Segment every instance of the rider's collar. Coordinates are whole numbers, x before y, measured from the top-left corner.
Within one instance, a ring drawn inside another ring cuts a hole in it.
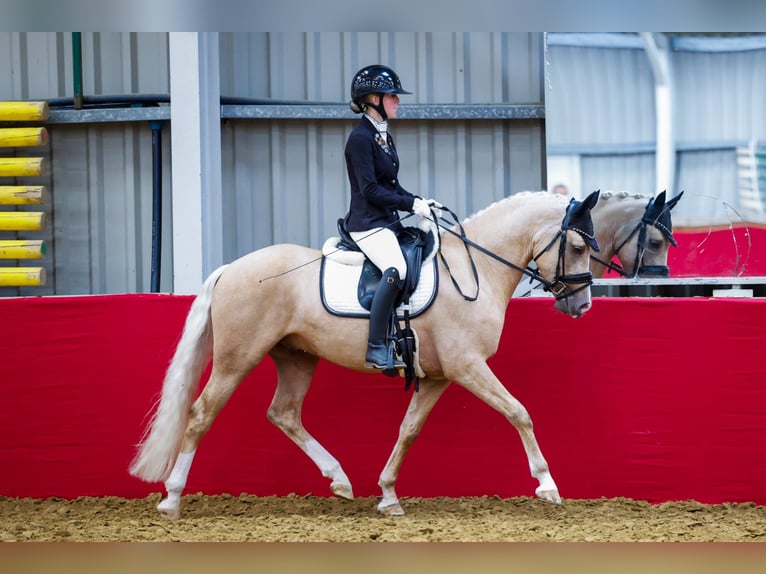
[[[387,133],[388,122],[385,120],[381,122],[377,120],[370,115],[366,113],[363,115],[370,121],[377,131],[383,135]]]

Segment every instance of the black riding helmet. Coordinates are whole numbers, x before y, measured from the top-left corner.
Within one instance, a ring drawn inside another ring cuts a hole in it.
[[[386,66],[377,64],[365,67],[358,71],[353,78],[351,86],[351,99],[350,106],[354,113],[362,113],[368,105],[378,111],[384,119],[388,119],[382,105],[376,105],[364,101],[364,96],[371,94],[412,94],[403,89],[399,78],[395,71]]]

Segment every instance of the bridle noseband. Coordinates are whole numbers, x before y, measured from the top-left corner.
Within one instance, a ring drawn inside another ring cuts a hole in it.
[[[549,292],[558,300],[564,299],[582,290],[591,286],[593,281],[593,276],[591,271],[575,274],[564,274],[565,266],[566,242],[566,231],[570,229],[579,233],[583,232],[573,227],[564,228],[562,224],[562,228],[557,232],[545,248],[539,253],[533,257],[533,261],[537,262],[538,258],[550,250],[556,240],[559,239],[559,250],[555,275],[553,281],[547,281],[540,273],[538,268],[533,269],[534,279],[543,285],[543,290]],[[568,284],[583,284],[573,290],[569,289]]]

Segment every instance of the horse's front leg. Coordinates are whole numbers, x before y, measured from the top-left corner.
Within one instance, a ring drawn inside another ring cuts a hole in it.
[[[269,353],[275,363],[278,373],[278,383],[271,403],[267,412],[268,420],[282,431],[316,464],[323,476],[331,480],[330,488],[334,495],[350,500],[354,498],[353,491],[350,481],[337,459],[330,454],[303,426],[301,413],[303,402],[310,386],[312,378],[318,362],[318,358],[303,351],[297,351],[278,345]]]
[[[517,430],[521,439],[528,459],[531,475],[538,480],[539,485],[535,491],[537,497],[542,500],[559,505],[561,501],[558,490],[549,470],[548,464],[543,455],[535,437],[531,417],[526,409],[502,384],[484,361],[478,361],[468,367],[455,382],[459,384],[493,408],[505,416]]]
[[[428,415],[449,384],[449,380],[442,380],[434,381],[430,379],[421,381],[419,391],[413,394],[405,416],[400,426],[398,439],[390,456],[380,476],[378,483],[382,490],[382,498],[377,508],[380,513],[387,516],[404,515],[404,511],[400,505],[395,489],[395,485],[405,456],[417,437]]]

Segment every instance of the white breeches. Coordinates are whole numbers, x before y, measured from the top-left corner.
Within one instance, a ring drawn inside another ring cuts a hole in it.
[[[358,232],[349,232],[350,235],[364,253],[381,272],[391,267],[396,268],[402,281],[406,278],[407,268],[405,260],[400,248],[395,234],[391,229],[378,227],[366,231]]]

